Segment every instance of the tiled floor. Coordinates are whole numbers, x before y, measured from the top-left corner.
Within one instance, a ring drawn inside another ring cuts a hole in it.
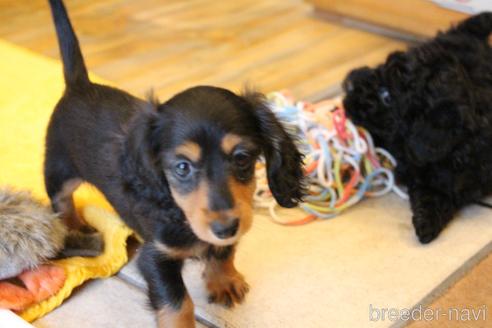
[[[85,285],[73,295],[59,308],[43,318],[36,321],[33,326],[40,328],[69,328],[92,327],[111,327],[124,328],[151,327],[155,326],[155,318],[151,310],[150,306],[145,307],[141,306],[147,302],[147,297],[143,290],[117,277],[107,278],[89,282]],[[203,324],[197,322],[197,328],[206,328]],[[71,316],[68,321],[67,316]]]
[[[88,283],[80,289],[65,302],[62,307],[55,310],[47,316],[37,321],[34,326],[44,328],[61,327],[65,328],[94,327],[116,327],[120,328],[151,327],[155,324],[154,318],[151,311],[141,307],[146,301],[146,295],[139,289],[114,276],[113,278],[96,280]],[[119,320],[124,312],[124,320]],[[67,314],[70,314],[70,320],[67,320]]]

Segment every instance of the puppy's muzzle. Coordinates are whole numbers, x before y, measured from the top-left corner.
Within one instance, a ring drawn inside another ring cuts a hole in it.
[[[239,219],[237,218],[231,218],[233,219],[229,219],[224,222],[218,221],[213,221],[210,226],[212,231],[215,235],[217,237],[221,239],[224,239],[232,237],[237,233],[239,226]]]

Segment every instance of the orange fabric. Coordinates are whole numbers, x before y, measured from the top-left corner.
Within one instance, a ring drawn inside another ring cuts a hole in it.
[[[50,297],[58,292],[62,287],[66,279],[65,271],[60,267],[52,265],[44,265],[32,270],[26,271],[17,277],[24,283],[26,289],[8,282],[0,282],[0,307],[12,310],[19,311],[23,310],[35,302],[40,302]]]

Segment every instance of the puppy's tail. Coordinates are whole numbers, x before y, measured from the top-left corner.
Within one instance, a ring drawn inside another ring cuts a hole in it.
[[[54,23],[56,30],[58,41],[64,69],[64,76],[67,87],[75,84],[88,83],[89,79],[87,71],[77,38],[71,24],[65,7],[62,0],[49,0]]]
[[[468,18],[457,25],[453,30],[459,33],[465,33],[468,35],[476,37],[483,41],[487,41],[489,36],[492,32],[492,12],[484,12]]]

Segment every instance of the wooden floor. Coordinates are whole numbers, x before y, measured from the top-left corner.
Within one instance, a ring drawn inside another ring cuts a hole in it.
[[[351,68],[378,63],[392,50],[404,48],[404,43],[312,18],[312,7],[300,0],[137,0],[65,0],[79,37],[89,69],[118,86],[140,96],[144,96],[152,88],[162,100],[185,88],[199,84],[211,84],[238,90],[248,83],[265,92],[288,88],[299,98],[317,99],[331,92]],[[0,0],[0,38],[58,60],[58,48],[46,0]],[[491,300],[490,275],[492,271],[492,257],[490,256],[433,305],[442,308],[452,306],[450,299],[463,300],[474,299],[489,305]]]
[[[81,43],[89,69],[102,77],[114,82],[120,87],[142,96],[152,87],[162,99],[190,86],[200,84],[211,84],[238,90],[248,83],[266,92],[288,88],[298,97],[318,98],[330,91],[352,67],[380,62],[390,51],[403,47],[403,43],[311,18],[312,7],[300,0],[190,0],[186,1],[178,0],[66,0],[67,6]],[[19,1],[15,0],[0,0],[0,38],[4,39],[54,58],[58,58],[58,50],[46,0]]]
[[[397,30],[417,36],[425,38],[431,38],[440,30],[446,30],[452,25],[464,19],[469,16],[463,13],[444,8],[428,0],[407,0],[403,1],[385,0],[306,0],[311,3],[316,7],[333,15],[337,15],[341,17],[346,17],[382,26],[390,29]]]

